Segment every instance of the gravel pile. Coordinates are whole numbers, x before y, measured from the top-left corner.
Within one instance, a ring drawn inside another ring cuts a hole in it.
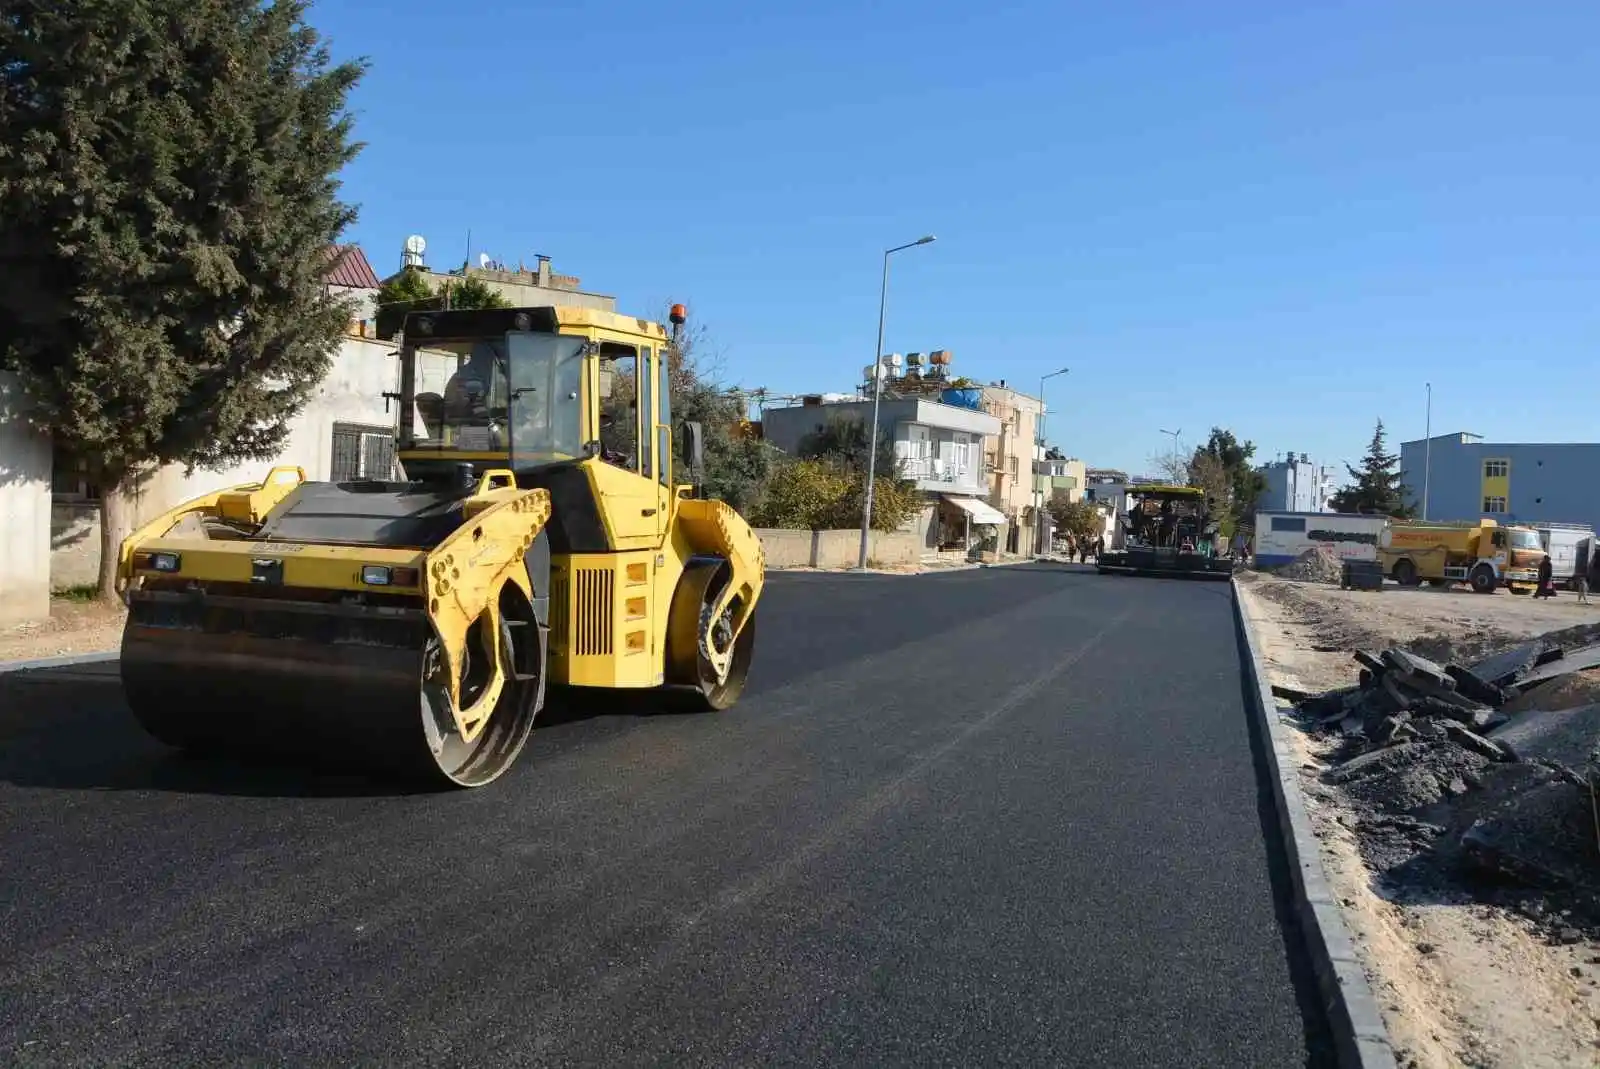
[[[1292,562],[1275,569],[1272,573],[1280,577],[1295,580],[1338,584],[1342,577],[1342,561],[1335,553],[1321,547],[1311,547],[1303,552]]]
[[[1567,681],[1600,663],[1600,646],[1568,650],[1546,638],[1511,648],[1470,666],[1438,663],[1400,648],[1355,652],[1362,669],[1359,685],[1310,697],[1285,690],[1307,730],[1336,737],[1341,743],[1321,782],[1348,802],[1365,857],[1393,889],[1461,894],[1514,907],[1549,926],[1557,939],[1600,937],[1600,702],[1555,709],[1539,704],[1540,696],[1590,695]]]

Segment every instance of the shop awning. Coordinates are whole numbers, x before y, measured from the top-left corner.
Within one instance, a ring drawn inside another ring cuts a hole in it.
[[[986,502],[978,498],[953,495],[941,495],[945,501],[967,513],[974,523],[1002,525],[1007,522],[1005,516]]]

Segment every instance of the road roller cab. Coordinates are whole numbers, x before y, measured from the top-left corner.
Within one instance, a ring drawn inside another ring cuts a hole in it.
[[[274,467],[261,482],[199,497],[144,525],[122,544],[118,579],[130,611],[121,654],[127,702],[148,731],[175,746],[352,762],[465,786],[488,784],[515,763],[551,685],[662,690],[664,699],[709,710],[728,708],[741,693],[754,649],[754,613],[765,575],[760,543],[738,513],[677,480],[698,468],[699,428],[686,425],[681,444],[688,471],[677,471],[670,408],[670,357],[683,314],[673,310],[674,338],[653,322],[580,307],[387,311],[378,318],[379,338],[398,339],[398,390],[385,396],[396,416],[397,481],[309,483],[300,468]]]

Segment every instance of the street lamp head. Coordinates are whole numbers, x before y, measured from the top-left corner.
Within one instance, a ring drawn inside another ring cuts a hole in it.
[[[930,234],[923,237],[914,242],[915,245],[924,245],[932,243],[936,240],[935,236]]]

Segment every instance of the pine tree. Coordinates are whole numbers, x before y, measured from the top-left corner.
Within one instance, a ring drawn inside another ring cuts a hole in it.
[[[99,0],[8,0],[0,25],[0,367],[18,375],[64,459],[87,462],[103,496],[101,594],[111,594],[120,539],[128,529],[127,492],[160,463],[206,466],[274,457],[285,443],[292,419],[322,382],[349,312],[323,285],[329,250],[356,214],[338,199],[338,171],[358,153],[344,103],[364,71],[363,61],[333,65],[319,34],[305,23],[305,0]]]
[[[1380,418],[1359,469],[1346,465],[1352,483],[1336,493],[1330,501],[1338,512],[1388,515],[1397,518],[1410,518],[1412,510],[1405,502],[1406,489],[1399,468],[1400,456],[1387,452],[1384,426]]]

